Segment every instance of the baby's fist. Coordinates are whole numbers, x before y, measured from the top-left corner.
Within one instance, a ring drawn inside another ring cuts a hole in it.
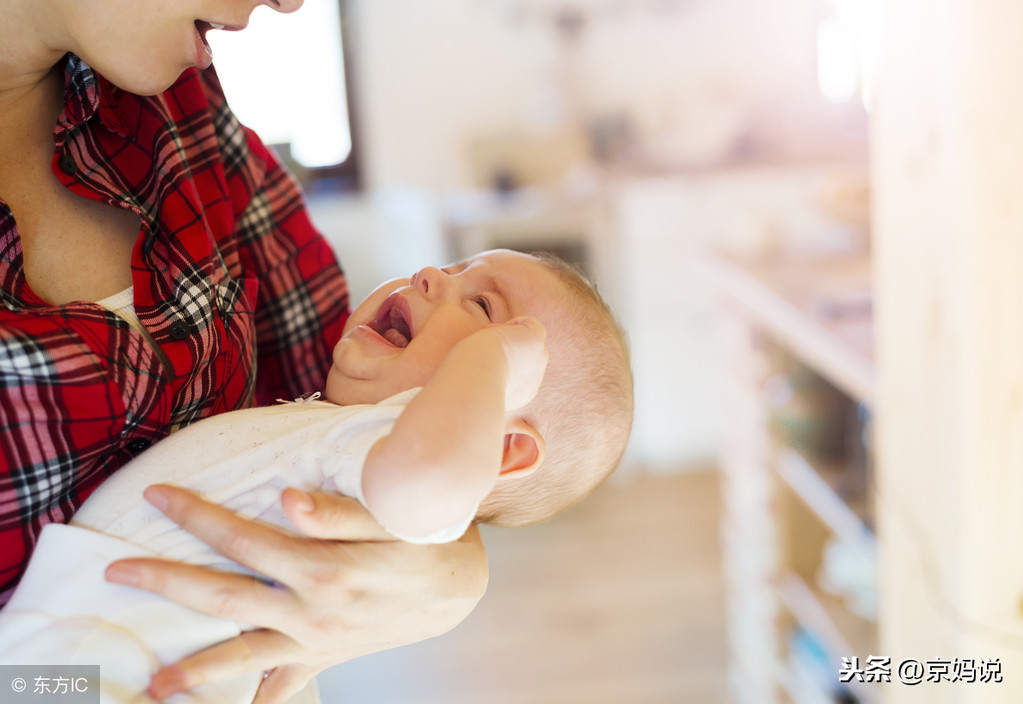
[[[530,316],[521,316],[487,328],[492,332],[497,334],[502,344],[509,368],[506,392],[506,410],[510,411],[523,407],[535,397],[540,387],[548,363],[547,337],[545,328],[539,320]]]

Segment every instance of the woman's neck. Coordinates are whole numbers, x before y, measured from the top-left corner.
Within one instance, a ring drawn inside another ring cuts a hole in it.
[[[62,108],[64,89],[60,60],[67,50],[61,47],[69,42],[62,40],[62,14],[57,5],[61,0],[0,0],[0,15],[5,19],[0,24],[0,125],[4,126],[0,134],[0,182],[8,179],[21,158],[46,146],[47,150],[52,151],[51,135]]]
[[[64,75],[60,65],[54,65],[32,84],[25,84],[21,90],[0,92],[0,123],[4,126],[0,133],[0,198],[10,194],[13,186],[24,177],[24,169],[35,163],[48,163],[53,151],[52,133],[63,107],[64,85]]]
[[[68,43],[64,38],[62,15],[54,0],[0,0],[0,15],[5,19],[0,25],[0,117],[14,107],[22,106],[27,98],[40,91],[49,91],[49,72],[66,52]]]

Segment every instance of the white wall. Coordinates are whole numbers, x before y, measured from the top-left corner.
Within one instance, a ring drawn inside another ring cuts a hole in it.
[[[813,2],[806,0],[764,3],[751,0],[594,0],[575,4],[588,12],[588,24],[576,43],[563,44],[547,16],[561,4],[555,0],[353,0],[352,21],[359,123],[369,184],[373,187],[414,184],[438,192],[470,186],[465,147],[471,138],[517,131],[546,132],[562,125],[625,113],[652,159],[676,160],[717,158],[742,126],[780,114],[789,116],[816,109]]]
[[[368,182],[373,187],[412,184],[437,191],[464,186],[467,178],[461,159],[465,136],[509,127],[528,122],[530,84],[550,59],[550,45],[538,31],[509,34],[493,13],[486,12],[485,5],[467,0],[356,0],[353,15],[359,112]]]

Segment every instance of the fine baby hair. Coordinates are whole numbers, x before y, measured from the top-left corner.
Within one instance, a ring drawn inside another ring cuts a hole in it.
[[[533,256],[555,273],[565,293],[560,303],[566,324],[546,331],[550,358],[544,378],[536,399],[522,411],[546,439],[546,454],[540,467],[533,473],[513,483],[498,486],[483,503],[477,517],[479,521],[505,527],[520,527],[545,521],[581,500],[614,471],[620,461],[630,434],[633,416],[633,381],[627,337],[616,317],[594,283],[575,267],[548,252],[532,252]]]

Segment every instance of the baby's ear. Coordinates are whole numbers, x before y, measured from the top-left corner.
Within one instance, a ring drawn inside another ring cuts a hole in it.
[[[543,458],[546,448],[544,439],[540,432],[522,418],[515,418],[507,422],[505,436],[501,471],[498,479],[522,478],[538,468]]]

